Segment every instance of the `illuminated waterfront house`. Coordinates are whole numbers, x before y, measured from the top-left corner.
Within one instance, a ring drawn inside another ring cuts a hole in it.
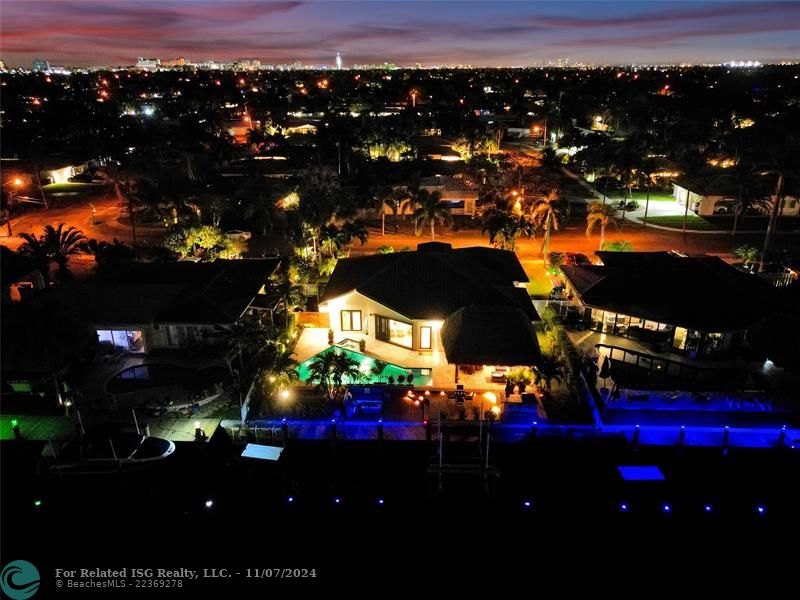
[[[734,355],[742,349],[746,330],[766,314],[774,304],[774,289],[758,276],[746,273],[713,256],[688,256],[667,252],[596,252],[603,264],[562,266],[568,295],[577,306],[579,317],[587,328],[609,336],[609,343],[625,338],[651,345],[656,350],[685,354],[691,357],[721,357]]]
[[[455,249],[443,242],[419,243],[418,250],[343,259],[339,261],[320,300],[320,312],[327,315],[326,324],[331,328],[335,341],[348,340],[364,344],[368,353],[387,361],[410,367],[435,367],[445,365],[532,365],[539,359],[539,349],[532,322],[539,319],[524,284],[528,279],[514,252],[482,247]]]

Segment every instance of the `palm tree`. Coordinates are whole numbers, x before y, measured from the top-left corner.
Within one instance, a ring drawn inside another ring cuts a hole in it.
[[[531,221],[540,229],[544,229],[545,235],[542,247],[542,256],[547,256],[549,249],[549,244],[551,231],[559,229],[563,212],[563,205],[558,188],[551,188],[549,192],[543,197],[536,201],[531,211]]]
[[[383,231],[384,205],[389,207],[392,211],[393,219],[393,224],[397,229],[398,215],[400,211],[409,199],[408,191],[398,188],[396,189],[392,189],[384,190],[379,193],[378,198],[381,204],[382,229]]]
[[[37,269],[41,274],[46,286],[50,281],[50,270],[51,260],[48,248],[45,243],[44,236],[39,236],[29,233],[21,233],[20,237],[25,241],[19,250],[20,254],[24,255],[32,259]]]
[[[247,366],[270,348],[274,348],[277,344],[273,332],[253,321],[241,320],[230,326],[215,326],[215,331],[207,336],[217,342],[223,347],[223,355],[232,378],[241,381],[246,380]],[[238,377],[233,363],[238,363]]]
[[[308,364],[308,376],[306,383],[317,383],[317,388],[328,401],[332,403],[335,399],[338,388],[334,387],[333,378],[333,374],[335,355],[334,351],[328,351],[319,355]]]
[[[316,383],[323,396],[331,403],[335,401],[345,378],[351,382],[361,380],[363,376],[359,368],[359,363],[346,354],[332,349],[321,354],[308,365],[309,376],[306,383]]]
[[[300,174],[300,184],[298,192],[299,197],[298,212],[310,232],[313,252],[317,256],[317,246],[322,227],[331,221],[341,210],[343,191],[337,174],[329,169],[320,169],[307,169]]]
[[[645,158],[640,165],[640,174],[645,181],[646,189],[645,211],[642,220],[643,223],[646,227],[649,208],[650,196],[653,179],[653,175],[657,169],[657,164],[653,158]]]
[[[563,367],[560,362],[552,355],[542,355],[539,365],[533,366],[534,380],[535,385],[541,389],[550,390],[553,381],[562,382],[565,375]]]
[[[488,233],[491,244],[501,247],[502,249],[514,251],[516,247],[516,241],[523,234],[531,238],[533,234],[533,224],[523,216],[512,215],[505,211],[497,208],[491,208],[484,212],[482,219],[483,226],[481,233]]]
[[[734,206],[734,221],[731,235],[735,236],[737,232],[740,218],[752,209],[769,210],[770,204],[768,194],[762,187],[761,174],[753,164],[741,159],[729,171],[716,179],[727,181],[736,189],[736,194]]]
[[[82,245],[87,239],[81,231],[72,226],[64,229],[65,224],[61,222],[56,229],[50,225],[46,225],[44,234],[45,242],[49,249],[52,260],[57,264],[59,278],[62,282],[70,279],[72,275],[69,269],[68,264],[71,256],[77,255],[83,252]]]
[[[367,242],[369,236],[369,232],[366,224],[362,221],[348,221],[340,227],[336,238],[338,247],[342,249],[352,244],[354,240],[358,240],[362,246]]]
[[[783,209],[787,185],[792,189],[788,190],[797,195],[799,185],[795,175],[800,169],[800,155],[798,151],[798,131],[796,127],[790,128],[784,127],[782,123],[777,122],[770,125],[772,129],[778,129],[778,132],[765,132],[762,139],[767,141],[768,173],[777,177],[774,192],[775,200],[771,206],[770,214],[759,263],[759,271],[763,270],[779,215]],[[791,133],[787,135],[780,135],[780,132],[788,129]],[[777,144],[775,140],[780,140]]]
[[[83,249],[83,243],[88,240],[81,231],[71,226],[65,229],[65,224],[61,222],[56,229],[51,225],[46,225],[43,234],[38,237],[34,234],[24,233],[20,235],[25,241],[20,252],[34,259],[46,282],[49,282],[49,270],[52,263],[56,264],[58,268],[58,276],[60,281],[67,281],[72,276],[68,266],[70,257],[82,253]]]
[[[381,376],[387,367],[388,363],[384,361],[377,359],[373,359],[373,364],[370,370],[370,374],[374,376],[380,383],[381,380]]]
[[[414,212],[414,216],[415,228],[418,228],[418,236],[425,226],[430,226],[431,236],[431,240],[435,242],[435,224],[449,225],[452,221],[452,217],[449,210],[441,205],[441,194],[437,191],[432,192],[422,189],[416,195],[415,199],[417,207]]]
[[[269,353],[264,370],[267,375],[269,382],[274,384],[279,388],[283,388],[299,380],[299,375],[297,371],[298,363],[294,358],[294,352],[289,351],[281,344],[274,344],[272,348],[273,351]]]
[[[360,371],[360,363],[343,352],[336,352],[333,364],[333,381],[340,388],[345,380],[351,382],[357,382],[363,379],[364,374]]]
[[[599,248],[602,249],[605,242],[605,229],[610,224],[616,225],[615,210],[609,205],[603,204],[599,202],[592,202],[588,206],[586,236],[590,236],[594,229],[599,226],[600,230],[600,239]]]
[[[132,239],[133,246],[137,244],[136,224],[135,213],[135,194],[129,193],[135,186],[135,177],[130,173],[122,169],[121,166],[115,163],[110,163],[97,173],[105,178],[112,184],[117,199],[121,205],[126,205],[130,220]]]
[[[137,254],[135,248],[121,242],[115,238],[111,243],[94,239],[90,239],[81,244],[82,251],[95,257],[96,267],[97,271],[106,270],[112,270],[116,268],[134,263],[137,259]]]

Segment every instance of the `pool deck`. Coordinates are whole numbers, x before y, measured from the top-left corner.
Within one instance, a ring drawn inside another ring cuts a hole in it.
[[[432,374],[430,387],[438,389],[452,390],[456,388],[454,365],[448,364],[443,353],[437,352],[426,355],[388,343],[370,339],[363,354],[388,362],[403,368],[430,369]],[[295,347],[295,359],[300,363],[314,356],[328,347],[328,333],[326,329],[316,328],[307,328],[302,331]],[[459,373],[459,384],[463,384],[466,390],[502,392],[504,388],[504,383],[491,381],[491,373],[494,367],[488,366],[473,374]],[[337,343],[343,340],[336,339]]]

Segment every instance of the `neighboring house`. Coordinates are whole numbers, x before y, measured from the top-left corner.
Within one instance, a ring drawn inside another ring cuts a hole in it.
[[[84,319],[101,345],[130,352],[148,352],[160,348],[183,348],[201,340],[204,334],[215,331],[217,326],[231,325],[248,315],[255,317],[265,303],[261,301],[269,278],[279,267],[280,259],[216,260],[208,263],[182,262],[137,264],[104,277],[98,277],[76,287],[74,292],[82,297],[84,306]]]
[[[448,364],[463,365],[530,365],[538,360],[539,348],[532,324],[538,317],[524,284],[528,279],[515,254],[507,251],[482,247],[455,249],[446,243],[431,242],[419,244],[417,251],[402,252],[343,259],[339,261],[320,300],[320,311],[329,314],[331,328],[337,341],[348,339],[365,341],[369,352],[384,360],[397,362],[395,348],[405,350],[400,355],[410,357],[415,363],[411,366],[426,365],[425,357],[444,355]]]
[[[737,189],[730,181],[718,176],[711,178],[690,180],[684,179],[673,182],[673,195],[680,206],[685,206],[688,201],[690,210],[701,216],[708,216],[718,214],[732,214],[735,209],[737,198]],[[795,196],[786,195],[783,199],[780,214],[784,216],[796,216],[800,214],[800,203]],[[773,193],[769,198],[773,206],[777,198]]]
[[[285,136],[300,135],[313,135],[317,133],[317,127],[314,123],[306,121],[290,121],[282,128]]]
[[[34,292],[45,288],[45,282],[41,273],[37,268],[35,262],[31,258],[10,250],[5,246],[0,246],[0,286],[2,290],[2,303],[19,302]]]
[[[412,138],[411,144],[415,154],[418,159],[439,160],[446,162],[457,162],[462,161],[461,155],[451,147],[450,142],[438,136],[423,136]]]
[[[87,172],[92,167],[98,166],[97,162],[93,160],[89,161],[77,161],[66,159],[51,158],[46,160],[40,171],[41,181],[42,185],[69,183],[71,178]]]
[[[457,215],[474,216],[476,211],[476,206],[479,196],[478,189],[468,185],[462,180],[457,178],[440,175],[423,178],[420,182],[420,188],[431,192],[438,191],[441,195],[441,204],[449,209],[452,215]]]
[[[438,191],[441,196],[440,204],[449,210],[450,214],[454,216],[475,216],[479,196],[478,189],[467,184],[459,178],[440,175],[436,175],[423,178],[419,181],[420,188],[429,192]],[[398,215],[413,215],[416,208],[413,202],[408,201],[402,203],[398,211]],[[384,204],[383,211],[385,215],[394,215],[393,210],[388,204]]]
[[[746,330],[771,310],[775,300],[775,289],[757,276],[745,273],[712,256],[689,257],[666,252],[597,252],[603,265],[562,265],[568,295],[574,298],[584,323],[589,329],[605,334],[652,344],[659,349],[692,357],[734,357],[742,347]],[[623,346],[625,341],[612,339],[607,343]]]

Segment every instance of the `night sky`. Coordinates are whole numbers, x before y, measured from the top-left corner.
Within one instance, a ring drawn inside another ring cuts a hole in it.
[[[194,0],[161,2],[104,0],[2,0],[0,57],[10,65],[30,66],[31,58],[42,56],[52,63],[68,65],[131,65],[139,55],[166,58],[182,56],[194,61],[255,57],[266,63],[302,62],[312,64],[333,63],[336,52],[341,52],[346,66],[355,63],[392,62],[402,64],[538,65],[542,62],[561,58],[596,63],[716,62],[731,60],[775,60],[800,57],[800,2],[599,2],[450,2],[446,1],[280,2],[212,1]]]

